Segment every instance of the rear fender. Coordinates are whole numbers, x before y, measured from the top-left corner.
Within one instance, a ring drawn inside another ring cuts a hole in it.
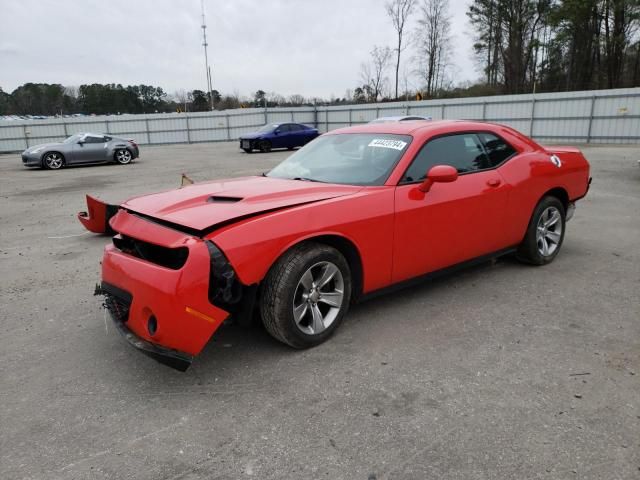
[[[103,234],[112,234],[114,233],[109,224],[110,219],[117,213],[119,206],[108,204],[97,199],[89,195],[86,195],[87,211],[82,211],[78,213],[78,219],[86,229],[94,233]]]

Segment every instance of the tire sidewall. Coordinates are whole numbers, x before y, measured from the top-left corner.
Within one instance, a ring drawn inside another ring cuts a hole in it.
[[[259,148],[261,152],[266,153],[270,152],[272,147],[271,144],[271,142],[267,140],[261,140],[259,144]]]
[[[114,153],[114,158],[116,162],[117,163],[121,165],[127,165],[131,164],[133,160],[133,156],[129,150],[125,149],[117,149]],[[122,151],[126,151],[128,152],[130,156],[128,161],[123,163],[118,158],[118,153]]]
[[[42,160],[42,164],[45,169],[54,170],[58,170],[62,168],[65,164],[65,160],[63,155],[57,152],[47,152],[43,155]],[[60,166],[55,168],[51,167],[47,162],[47,157],[52,154],[56,154],[60,156],[62,161],[62,162]]]
[[[283,326],[282,333],[288,343],[297,348],[308,348],[322,343],[331,336],[341,323],[348,310],[351,296],[352,280],[350,269],[344,257],[335,249],[323,246],[317,248],[311,247],[303,255],[304,261],[296,265],[285,275],[281,279],[276,288],[281,295],[280,301],[276,303],[274,314],[279,317]],[[343,276],[344,286],[344,294],[342,303],[339,313],[331,325],[321,333],[316,335],[310,335],[301,331],[294,320],[293,311],[293,305],[296,289],[303,274],[314,265],[327,260],[337,266]]]
[[[566,213],[563,203],[555,197],[547,196],[542,199],[538,204],[535,209],[530,222],[525,239],[519,250],[519,256],[524,260],[535,265],[545,265],[551,263],[559,253],[563,244],[564,238],[566,231]],[[541,215],[549,207],[556,207],[560,213],[562,225],[562,230],[560,240],[556,249],[550,256],[542,256],[538,250],[536,234],[537,230],[537,226]]]

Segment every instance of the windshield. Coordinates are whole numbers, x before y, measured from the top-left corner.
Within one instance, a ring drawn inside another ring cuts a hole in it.
[[[410,135],[375,134],[336,134],[319,137],[281,163],[268,173],[268,177],[295,179],[341,184],[358,185],[383,185],[412,140]]]
[[[68,144],[73,143],[80,139],[83,136],[80,134],[76,134],[66,138],[63,142],[63,143]]]
[[[261,128],[256,131],[258,132],[265,133],[270,132],[276,129],[279,125],[277,124],[268,124],[261,127]]]

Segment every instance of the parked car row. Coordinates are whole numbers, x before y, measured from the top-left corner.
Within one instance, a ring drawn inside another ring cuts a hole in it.
[[[22,154],[23,165],[29,167],[40,167],[53,170],[57,170],[65,166],[85,164],[96,164],[112,162],[123,164],[128,164],[134,159],[139,157],[139,147],[133,140],[120,138],[107,134],[85,133],[78,133],[67,138],[61,142],[36,145],[28,148]],[[254,132],[242,135],[239,139],[241,149],[248,153],[258,150],[262,152],[269,152],[274,149],[287,149],[291,150],[305,145],[321,135],[319,130],[307,125],[291,122],[266,124]],[[419,121],[430,121],[431,117],[414,116],[400,116],[382,117],[369,122],[373,124],[388,123],[401,123]]]

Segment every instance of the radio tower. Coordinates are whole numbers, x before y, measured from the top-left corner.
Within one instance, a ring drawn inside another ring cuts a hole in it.
[[[214,103],[212,93],[212,81],[210,68],[208,62],[208,46],[206,32],[206,25],[204,4],[204,0],[201,0],[201,4],[202,24],[201,26],[203,34],[203,42],[205,61],[206,74],[207,84],[207,89],[210,101],[210,109],[213,110],[214,108]]]

